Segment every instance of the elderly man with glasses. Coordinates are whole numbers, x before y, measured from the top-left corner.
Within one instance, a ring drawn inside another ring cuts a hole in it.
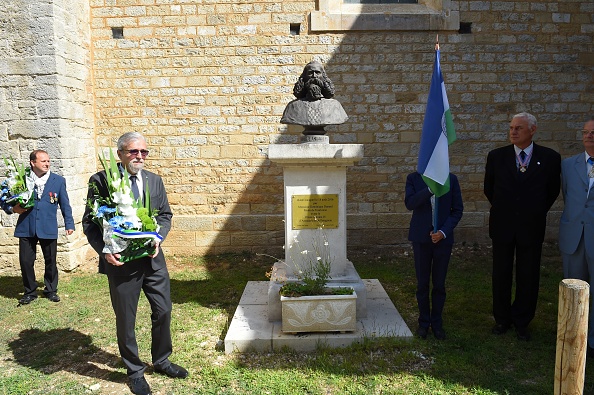
[[[562,254],[564,277],[584,280],[591,284],[591,280],[594,273],[594,191],[592,187],[594,183],[594,117],[585,123],[581,134],[585,151],[562,161],[562,193],[564,201],[564,210],[560,219],[559,240],[559,246]],[[590,307],[588,338],[588,357],[594,357],[594,313]],[[591,293],[591,305],[593,293]]]
[[[107,274],[112,305],[116,318],[116,326],[118,345],[122,359],[127,368],[130,389],[135,395],[151,395],[151,389],[144,376],[146,366],[139,357],[135,331],[135,324],[140,292],[142,289],[151,306],[152,336],[151,354],[154,371],[175,378],[185,378],[188,374],[187,370],[169,361],[172,350],[172,344],[170,328],[172,304],[170,296],[170,279],[163,253],[158,244],[154,255],[122,263],[119,254],[103,253],[104,244],[102,230],[91,219],[91,211],[88,205],[83,216],[83,230],[90,244],[99,255],[99,272]],[[122,170],[125,168],[129,174],[133,193],[138,198],[148,186],[151,208],[158,211],[156,219],[161,228],[159,232],[164,239],[170,230],[172,214],[162,179],[157,175],[144,169],[145,160],[149,153],[145,138],[138,132],[129,132],[120,137],[117,144],[117,152]],[[109,196],[105,170],[90,177],[89,185],[95,185],[101,197]],[[93,199],[96,192],[94,187],[89,187],[88,199]]]

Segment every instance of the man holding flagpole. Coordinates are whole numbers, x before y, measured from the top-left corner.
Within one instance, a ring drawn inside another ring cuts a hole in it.
[[[406,183],[405,206],[413,212],[410,224],[408,239],[412,242],[417,282],[416,296],[419,310],[417,335],[425,340],[430,328],[437,340],[444,340],[446,336],[443,326],[442,312],[445,304],[445,280],[454,240],[453,231],[463,215],[463,205],[461,192],[457,177],[449,172],[449,156],[448,147],[456,138],[439,62],[439,45],[436,44],[435,60],[421,139],[418,167],[418,171],[408,175]],[[430,280],[433,285],[430,302]]]
[[[561,156],[555,150],[535,144],[532,140],[537,128],[536,118],[530,113],[518,113],[512,118],[509,129],[509,137],[512,144],[492,150],[488,153],[484,181],[484,192],[491,205],[489,221],[489,235],[492,240],[493,250],[493,268],[492,281],[494,326],[492,330],[492,334],[503,335],[513,324],[518,339],[525,341],[530,339],[528,325],[535,316],[539,287],[541,252],[545,234],[547,213],[560,193]],[[516,282],[515,297],[512,304],[512,286],[515,255]]]

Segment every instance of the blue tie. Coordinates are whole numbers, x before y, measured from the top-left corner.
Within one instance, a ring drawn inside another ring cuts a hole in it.
[[[520,157],[523,163],[525,161],[526,157],[526,153],[522,150],[520,153]]]
[[[133,193],[135,199],[138,200],[140,195],[139,190],[137,183],[137,176],[135,175],[131,175],[130,177],[131,185],[131,189]]]

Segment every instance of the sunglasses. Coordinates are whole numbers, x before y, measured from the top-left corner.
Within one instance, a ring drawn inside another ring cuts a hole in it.
[[[130,150],[121,150],[128,153],[133,156],[137,156],[140,153],[143,158],[145,158],[148,156],[149,152],[150,151],[143,149],[144,150],[132,149]]]

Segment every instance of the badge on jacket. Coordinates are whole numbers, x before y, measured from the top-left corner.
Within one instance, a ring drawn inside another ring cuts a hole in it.
[[[50,200],[51,203],[53,204],[57,203],[58,199],[57,193],[49,192]]]

